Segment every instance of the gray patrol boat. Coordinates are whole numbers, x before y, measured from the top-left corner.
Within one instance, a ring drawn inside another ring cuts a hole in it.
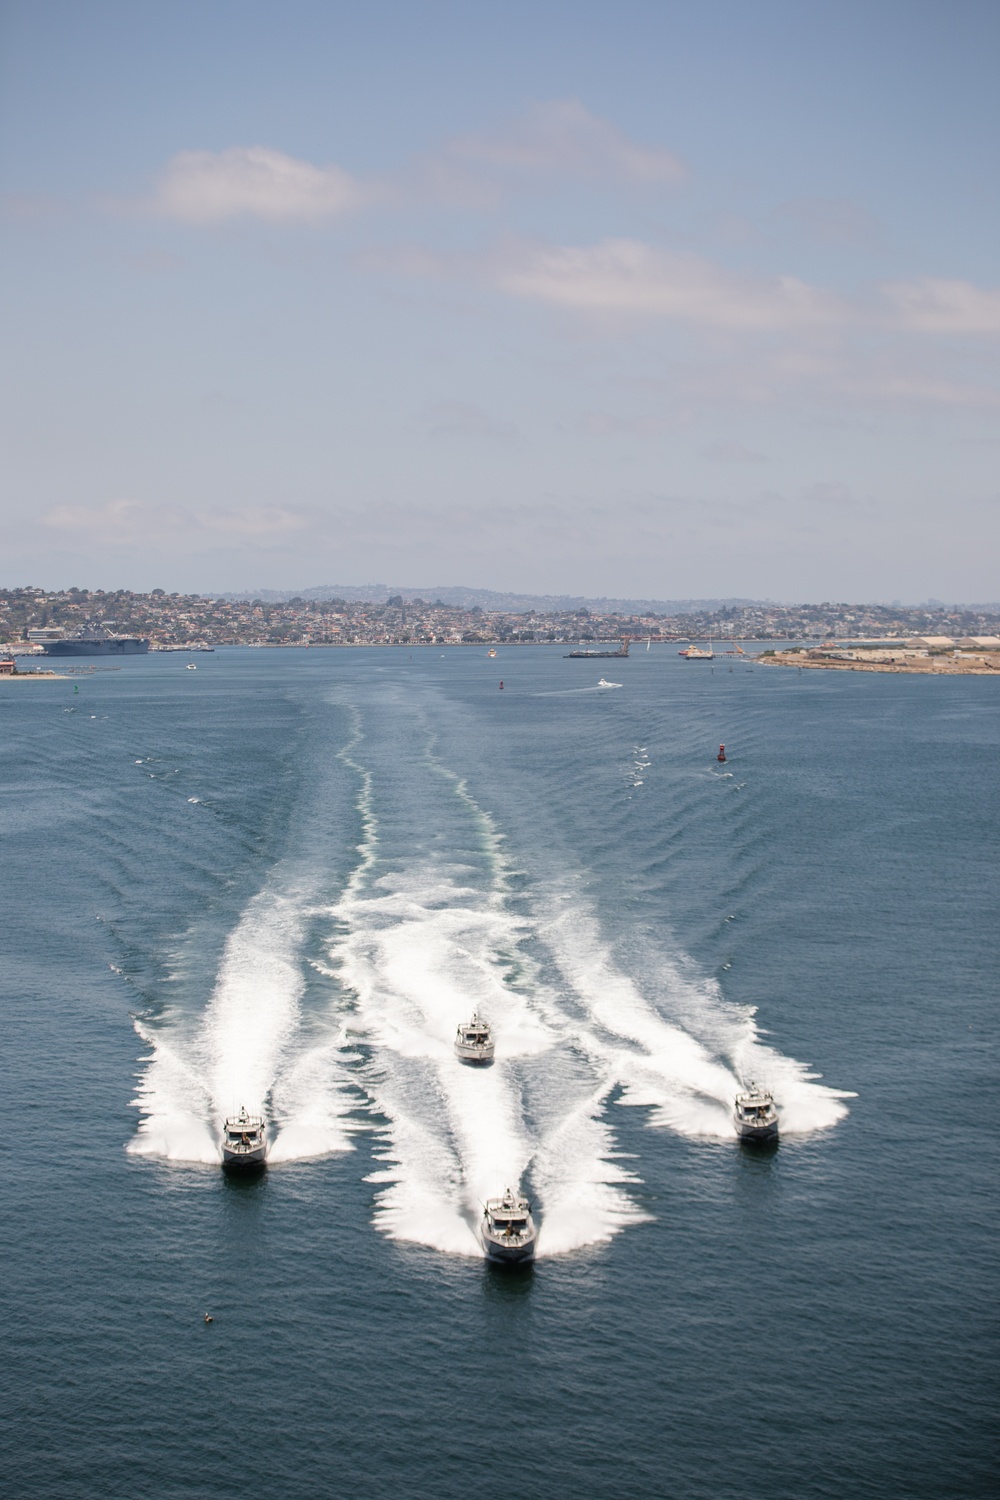
[[[528,1262],[534,1258],[537,1231],[531,1215],[529,1201],[523,1193],[507,1188],[502,1197],[488,1199],[485,1204],[481,1230],[482,1243],[488,1257],[495,1262],[513,1264]]]
[[[478,1013],[474,1013],[470,1022],[458,1025],[455,1042],[455,1053],[461,1061],[474,1064],[488,1064],[494,1061],[494,1042],[489,1024],[478,1017]]]
[[[764,1143],[776,1140],[778,1135],[778,1113],[771,1093],[750,1082],[745,1090],[735,1097],[734,1120],[739,1138],[745,1142]]]
[[[222,1145],[222,1166],[227,1169],[258,1168],[264,1166],[266,1155],[265,1123],[262,1116],[249,1114],[242,1106],[239,1114],[225,1120]]]

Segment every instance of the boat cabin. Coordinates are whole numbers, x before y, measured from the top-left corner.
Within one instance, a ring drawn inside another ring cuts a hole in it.
[[[479,1021],[475,1016],[471,1023],[460,1025],[457,1031],[457,1039],[460,1044],[472,1047],[482,1047],[488,1045],[491,1039],[490,1029],[488,1025]]]
[[[526,1230],[530,1208],[527,1198],[507,1190],[502,1198],[489,1200],[486,1205],[487,1216],[495,1227],[509,1234],[521,1233]]]
[[[264,1122],[261,1116],[250,1115],[242,1108],[238,1116],[228,1118],[225,1123],[226,1144],[233,1146],[258,1144],[264,1128]]]
[[[771,1094],[755,1088],[736,1096],[735,1104],[739,1117],[749,1123],[769,1121],[775,1113],[774,1101]]]

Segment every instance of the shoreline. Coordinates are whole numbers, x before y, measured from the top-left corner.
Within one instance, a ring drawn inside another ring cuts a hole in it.
[[[902,654],[894,659],[871,661],[812,655],[802,650],[792,651],[776,651],[772,654],[760,654],[754,658],[755,663],[810,669],[912,675],[975,675],[990,676],[1000,673],[1000,652],[987,652],[965,657],[945,656],[906,656]]]

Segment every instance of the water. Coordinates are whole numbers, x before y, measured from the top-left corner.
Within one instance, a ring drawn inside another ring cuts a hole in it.
[[[0,702],[6,774],[2,805],[4,1278],[4,1492],[21,1497],[462,1497],[478,1486],[551,1497],[973,1497],[993,1492],[989,1435],[996,1413],[995,1112],[998,684],[974,679],[918,679],[689,663],[662,649],[614,665],[622,688],[597,689],[598,668],[553,649],[223,652],[186,674],[178,657],[151,657],[71,683],[7,685]],[[510,1181],[530,1190],[541,1231],[535,1268],[509,1274],[486,1265],[475,1234],[480,1201]],[[271,1120],[271,1169],[260,1181],[226,1181],[218,1168],[220,1117],[244,1102]],[[750,1076],[773,1088],[783,1115],[780,1148],[755,1155],[734,1142],[731,1095]],[[494,1022],[499,1061],[491,1070],[461,1069],[450,1052],[455,1025],[476,1006]]]

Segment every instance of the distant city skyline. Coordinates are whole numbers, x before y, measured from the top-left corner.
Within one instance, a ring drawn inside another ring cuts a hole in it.
[[[9,0],[0,19],[0,210],[7,248],[2,583],[238,593],[259,586],[292,593],[311,577],[434,577],[501,594],[634,600],[992,600],[1000,590],[1000,299],[995,151],[1000,10],[971,0],[801,6],[785,0],[556,5],[513,0],[502,12],[436,0],[359,8],[308,0],[151,4]]]

